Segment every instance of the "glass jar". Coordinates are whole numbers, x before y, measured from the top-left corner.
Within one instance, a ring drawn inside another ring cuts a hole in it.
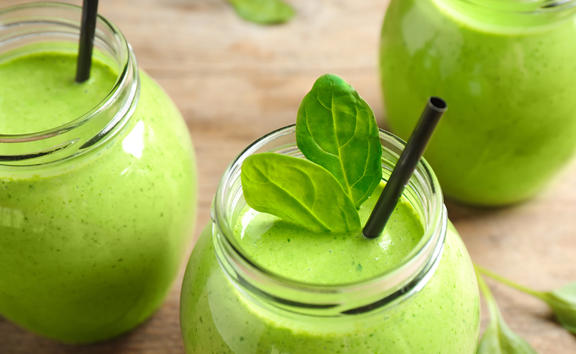
[[[576,144],[576,43],[576,0],[555,1],[545,0],[515,1],[477,0],[392,0],[387,11],[382,30],[380,57],[381,78],[388,122],[392,131],[404,138],[409,135],[419,116],[419,107],[431,94],[445,98],[450,106],[435,134],[425,155],[437,174],[447,196],[466,203],[489,206],[510,204],[530,198],[540,191],[573,155]]]
[[[186,125],[174,104],[158,85],[137,67],[133,51],[118,28],[101,16],[97,24],[94,58],[104,62],[118,73],[114,86],[102,101],[68,123],[42,131],[8,135],[0,131],[0,314],[16,324],[39,334],[65,342],[80,343],[106,339],[131,329],[149,317],[161,304],[178,272],[187,248],[196,202],[196,175],[193,149]],[[81,8],[67,4],[42,2],[0,9],[0,65],[15,57],[40,53],[77,53]],[[2,116],[0,120],[18,120],[19,116]],[[75,67],[70,67],[70,81],[74,79]],[[12,85],[1,77],[0,85]],[[55,93],[53,100],[63,99]]]
[[[213,203],[211,224],[207,226],[194,249],[187,268],[181,295],[181,324],[187,353],[414,353],[418,352],[471,353],[475,351],[479,321],[479,296],[472,263],[461,239],[448,221],[439,185],[434,174],[425,162],[420,163],[404,194],[422,221],[425,233],[405,262],[385,273],[365,281],[340,285],[324,285],[294,281],[278,275],[258,264],[245,254],[232,231],[246,204],[241,189],[240,170],[243,161],[250,155],[262,152],[273,152],[299,157],[303,156],[296,146],[294,125],[264,136],[241,153],[224,174]],[[384,151],[382,162],[384,180],[388,177],[404,146],[400,139],[381,130],[380,136]]]

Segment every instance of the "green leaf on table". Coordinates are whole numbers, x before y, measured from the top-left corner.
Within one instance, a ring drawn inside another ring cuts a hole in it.
[[[511,330],[504,320],[501,314],[497,304],[490,290],[478,272],[477,277],[480,289],[485,299],[490,315],[490,321],[480,340],[477,350],[477,354],[535,354],[536,352],[531,345]]]
[[[288,222],[296,224],[315,232],[336,232],[340,233],[358,231],[361,227],[358,214],[352,202],[335,178],[323,168],[307,160],[274,153],[260,153],[248,157],[243,163],[241,171],[241,179],[244,196],[249,206],[258,211],[275,215]]]
[[[353,201],[355,206],[359,207],[371,194],[381,181],[382,175],[381,159],[382,151],[378,128],[372,111],[368,105],[351,86],[338,76],[327,74],[318,78],[310,92],[304,97],[299,108],[296,129],[296,134],[298,147],[308,159],[324,167],[333,174]]]
[[[535,354],[536,352],[526,341],[510,330],[510,329],[502,319],[500,316],[495,320],[493,319],[485,331],[481,339],[477,350],[477,354]]]
[[[476,270],[488,276],[497,281],[510,287],[544,301],[551,309],[554,313],[557,320],[565,329],[575,334],[576,334],[576,283],[571,283],[557,290],[546,292],[538,291],[517,283],[511,280],[490,271],[479,266],[476,266]]]
[[[564,328],[573,333],[576,334],[576,283],[571,283],[557,290],[544,293],[544,297],[543,299],[553,311],[557,320]]]
[[[281,0],[227,0],[232,5],[239,16],[245,20],[259,24],[267,25],[284,23],[291,19],[295,14],[293,7]]]

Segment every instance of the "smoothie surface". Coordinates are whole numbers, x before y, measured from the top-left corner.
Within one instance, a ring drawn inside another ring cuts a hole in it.
[[[393,269],[402,263],[417,245],[424,232],[423,224],[407,200],[402,199],[397,206],[381,236],[373,240],[367,240],[360,234],[314,233],[281,220],[277,217],[248,208],[239,219],[234,234],[245,253],[250,259],[266,269],[284,277],[302,282],[328,285],[352,283],[372,278]],[[360,208],[359,212],[363,224],[365,223],[384,186],[380,185]]]
[[[0,134],[22,134],[38,132],[54,128],[70,122],[94,108],[110,93],[117,79],[117,73],[109,66],[97,60],[93,60],[90,79],[83,83],[75,83],[76,55],[60,52],[38,52],[5,60],[0,63],[0,79],[3,84],[0,88],[0,117],[12,117],[8,119],[0,119]]]

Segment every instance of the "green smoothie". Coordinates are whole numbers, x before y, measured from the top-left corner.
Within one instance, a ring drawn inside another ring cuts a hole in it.
[[[57,127],[70,122],[73,119],[79,117],[100,103],[108,94],[112,90],[118,75],[112,68],[97,61],[91,71],[91,78],[82,84],[75,83],[74,72],[76,64],[76,57],[70,54],[43,52],[14,58],[0,63],[0,78],[5,85],[0,85],[0,113],[4,117],[18,117],[11,119],[0,119],[0,134],[21,134],[38,132]]]
[[[90,342],[113,337],[134,327],[153,313],[163,300],[178,272],[186,247],[194,209],[195,189],[195,170],[192,147],[186,127],[177,109],[159,86],[144,73],[140,73],[140,92],[135,111],[123,128],[101,146],[82,155],[54,163],[27,167],[0,165],[0,315],[31,331],[66,342]],[[94,59],[90,81],[80,84],[74,82],[76,56],[62,52],[36,52],[0,60],[0,134],[31,133],[55,128],[70,122],[99,105],[112,90],[118,76],[117,69]]]
[[[423,232],[423,227],[414,211],[404,200],[397,207],[382,235],[374,242],[368,242],[362,235],[336,234],[318,234],[283,221],[274,216],[248,209],[236,226],[235,234],[245,254],[265,269],[290,279],[315,284],[335,284],[352,283],[372,278],[394,268],[402,263],[419,242]],[[382,189],[378,189],[360,208],[361,220],[365,223]]]
[[[435,133],[425,156],[439,177],[444,192],[450,197],[463,202],[481,205],[501,205],[521,201],[536,194],[572,156],[576,146],[576,58],[575,25],[576,9],[551,9],[543,11],[540,2],[501,1],[491,2],[455,0],[392,0],[387,11],[382,31],[380,62],[382,84],[389,126],[399,137],[408,138],[419,116],[422,103],[432,94],[445,98],[450,107]],[[538,7],[532,11],[517,11],[527,6]]]
[[[187,353],[459,353],[474,353],[479,321],[479,301],[473,270],[467,253],[455,230],[450,226],[440,264],[424,289],[395,306],[359,315],[332,317],[317,317],[285,312],[255,300],[231,283],[219,267],[215,254],[210,227],[203,233],[191,257],[183,284],[181,321]],[[314,234],[269,215],[246,209],[238,219],[234,233],[237,243],[246,257],[261,267],[282,277],[312,284],[338,284],[360,282],[383,274],[396,268],[407,259],[422,237],[424,228],[417,214],[406,199],[402,199],[380,237],[374,240],[366,240],[361,235]],[[364,222],[381,191],[381,187],[360,207],[360,215]]]

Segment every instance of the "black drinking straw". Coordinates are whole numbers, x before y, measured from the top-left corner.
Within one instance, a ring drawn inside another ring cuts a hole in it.
[[[90,72],[92,60],[93,45],[95,33],[98,8],[98,0],[84,0],[83,5],[80,36],[77,63],[76,82],[81,83],[87,80],[90,76]]]
[[[364,236],[370,239],[378,237],[381,233],[400,198],[406,185],[413,173],[439,120],[447,108],[446,102],[442,99],[438,97],[430,97],[417,125],[409,139],[392,173],[373,210],[363,231]]]

